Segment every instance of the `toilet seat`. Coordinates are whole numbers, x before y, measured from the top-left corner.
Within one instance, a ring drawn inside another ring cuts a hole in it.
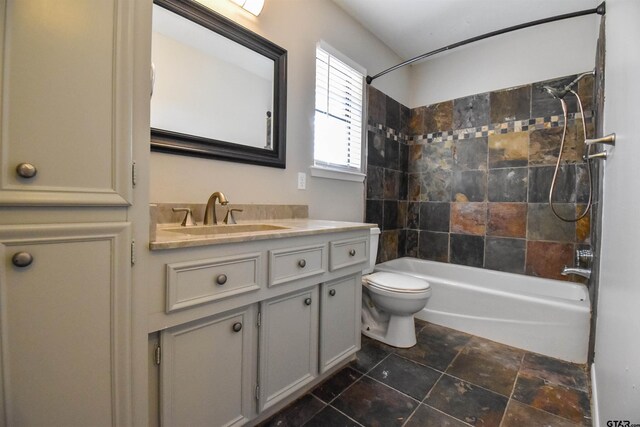
[[[418,294],[430,291],[430,286],[427,281],[411,276],[388,272],[377,272],[366,276],[364,278],[369,287],[389,292],[412,294]]]

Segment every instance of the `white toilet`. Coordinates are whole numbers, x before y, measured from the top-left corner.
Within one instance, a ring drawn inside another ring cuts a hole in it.
[[[369,267],[363,271],[362,314],[362,333],[369,337],[395,347],[406,348],[414,346],[416,342],[414,315],[424,308],[431,293],[431,288],[427,281],[407,275],[388,272],[373,272],[376,260],[380,228],[371,228],[370,259]]]

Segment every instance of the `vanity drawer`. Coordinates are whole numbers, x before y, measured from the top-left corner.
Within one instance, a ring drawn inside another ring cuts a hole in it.
[[[367,237],[330,242],[330,248],[329,267],[330,271],[334,271],[338,269],[358,264],[363,262],[368,261],[368,237]]]
[[[309,246],[291,249],[269,251],[269,286],[273,286],[326,272],[326,244]]]
[[[166,268],[167,280],[167,298],[166,313],[213,301],[257,290],[259,289],[259,274],[261,262],[261,253],[252,253],[237,256],[167,264]]]

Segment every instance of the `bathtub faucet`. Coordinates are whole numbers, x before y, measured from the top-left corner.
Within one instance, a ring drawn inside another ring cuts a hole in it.
[[[591,268],[577,268],[565,266],[564,267],[561,273],[563,276],[574,275],[578,275],[583,277],[589,279],[591,274]]]

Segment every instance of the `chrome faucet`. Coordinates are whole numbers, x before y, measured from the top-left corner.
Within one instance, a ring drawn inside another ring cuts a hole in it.
[[[593,260],[593,252],[589,249],[577,249],[575,253],[575,263],[576,267],[572,267],[564,266],[563,270],[561,271],[561,275],[565,276],[570,275],[578,275],[585,278],[589,279],[591,274],[591,267]]]
[[[216,191],[209,198],[205,209],[204,220],[204,225],[217,225],[217,219],[215,211],[215,203],[217,199],[223,207],[229,203],[223,193]]]
[[[576,275],[589,279],[591,274],[591,268],[577,268],[564,266],[563,270],[561,271],[561,275],[565,276],[572,275]]]

